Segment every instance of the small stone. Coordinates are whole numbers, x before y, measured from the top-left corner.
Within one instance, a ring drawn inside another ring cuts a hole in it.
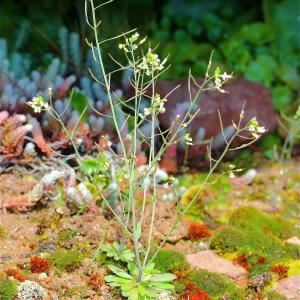
[[[291,300],[296,300],[300,299],[300,275],[295,275],[297,276],[291,276],[287,278],[283,279],[278,282],[276,288],[275,286],[275,291],[284,296],[288,299]]]
[[[56,213],[58,213],[60,215],[66,215],[66,216],[70,215],[70,210],[68,208],[64,207],[59,207],[56,209]]]
[[[259,292],[268,284],[272,281],[272,277],[271,274],[267,273],[262,273],[264,274],[257,275],[250,278],[248,282],[248,286],[249,288],[255,290],[253,291]]]
[[[285,242],[291,244],[300,245],[300,239],[298,237],[294,236],[286,240],[285,241]]]
[[[187,259],[190,264],[193,268],[206,270],[210,272],[214,272],[227,277],[233,281],[238,287],[245,287],[247,284],[247,271],[243,267],[236,265],[231,261],[223,258],[218,255],[212,250],[204,250],[206,251],[201,251],[195,254],[187,255]]]
[[[47,279],[48,277],[48,275],[47,274],[43,272],[44,273],[40,273],[38,277],[40,281],[41,280],[42,281]]]

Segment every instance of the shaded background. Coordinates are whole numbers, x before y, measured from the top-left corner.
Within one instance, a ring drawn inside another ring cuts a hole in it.
[[[172,80],[186,77],[190,68],[195,76],[202,76],[205,72],[210,54],[214,50],[213,63],[228,72],[234,71],[235,76],[241,76],[271,88],[274,107],[278,113],[284,110],[294,112],[296,106],[299,102],[299,94],[300,78],[299,74],[300,56],[299,0],[265,0],[261,1],[215,0],[160,0],[115,0],[112,4],[105,6],[100,13],[103,21],[101,32],[104,39],[137,27],[142,35],[148,35],[150,45],[160,44],[159,53],[163,56],[170,55],[169,62],[172,66],[171,71],[164,74],[163,79]],[[54,57],[64,58],[58,35],[60,27],[65,26],[71,32],[78,32],[81,38],[80,45],[83,52],[88,51],[83,39],[91,34],[85,22],[83,0],[56,0],[32,1],[22,0],[17,2],[2,0],[0,8],[0,37],[7,40],[10,52],[19,52],[27,56],[31,68],[46,69]],[[122,54],[118,49],[117,42],[104,44],[104,53],[110,53],[122,61]],[[114,64],[107,58],[108,68],[115,68]],[[274,135],[273,143],[280,139]]]

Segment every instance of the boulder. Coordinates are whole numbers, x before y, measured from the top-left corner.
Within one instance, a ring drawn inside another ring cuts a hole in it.
[[[248,273],[242,266],[236,265],[231,261],[223,258],[218,255],[212,250],[206,250],[193,254],[187,255],[187,259],[191,266],[192,267],[198,269],[202,269],[222,275],[227,277],[234,282],[237,286],[242,288],[247,286],[247,277]]]
[[[277,127],[276,115],[272,105],[270,90],[260,84],[252,82],[242,78],[236,80],[225,85],[225,89],[229,93],[221,93],[218,91],[207,91],[201,94],[196,100],[197,105],[201,110],[194,119],[189,127],[189,132],[193,139],[194,146],[190,147],[189,152],[189,160],[195,168],[203,160],[203,156],[206,152],[207,146],[202,144],[203,141],[214,137],[212,145],[213,151],[225,147],[225,141],[221,129],[218,113],[219,109],[222,120],[224,132],[227,139],[231,137],[234,131],[231,121],[238,122],[243,105],[245,104],[245,114],[242,122],[242,126],[246,124],[251,118],[256,117],[259,123],[266,128],[269,133]],[[183,116],[189,104],[190,98],[188,84],[188,80],[172,81],[173,82],[158,81],[156,87],[156,93],[160,93],[161,97],[167,96],[168,101],[165,104],[166,112],[159,115],[160,126],[164,129],[169,128],[177,115]],[[196,96],[198,89],[195,84],[191,84],[191,94],[192,98]],[[237,138],[234,145],[239,146],[246,142],[244,138]],[[177,152],[181,152],[181,160],[183,159],[182,150],[177,146]],[[178,85],[181,86],[168,96],[167,95]],[[195,79],[198,84],[202,83],[203,79]],[[152,93],[149,90],[148,95]]]
[[[295,300],[300,299],[300,276],[298,275],[294,276],[291,276],[287,278],[283,279],[278,282],[276,288],[275,286],[275,291],[284,296],[288,299],[291,300]]]
[[[300,246],[300,239],[296,236],[294,236],[284,241],[287,242],[285,243],[294,244]]]

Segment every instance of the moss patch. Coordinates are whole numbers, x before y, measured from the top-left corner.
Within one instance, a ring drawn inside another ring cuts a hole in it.
[[[289,223],[281,219],[273,217],[261,212],[253,207],[241,207],[234,211],[229,220],[229,224],[237,228],[248,230],[260,230],[267,234],[271,234],[281,239],[285,239],[297,234],[296,229]]]
[[[14,298],[17,293],[17,283],[15,280],[11,280],[4,276],[0,276],[0,299],[3,300],[10,300]]]
[[[292,246],[285,243],[281,240],[294,234],[294,230],[293,226],[282,220],[264,214],[252,207],[242,207],[234,211],[229,220],[229,226],[221,229],[216,232],[212,238],[210,246],[219,252],[227,253],[236,251],[240,254],[255,254],[264,256],[271,260],[286,260],[292,258],[297,258],[299,251],[299,247],[294,245]]]
[[[218,274],[209,272],[205,270],[195,270],[190,272],[187,278],[190,282],[196,285],[199,289],[203,290],[210,295],[214,299],[221,299],[222,296],[224,299],[233,300],[244,300],[244,292],[240,289],[234,286],[234,284],[228,279]]]
[[[226,252],[230,252],[237,251],[242,244],[243,246],[244,240],[244,235],[241,231],[241,230],[237,229],[232,226],[226,226],[215,233],[211,241],[210,246],[212,249],[216,249],[217,251]]]
[[[64,229],[62,230],[58,233],[57,240],[58,243],[66,243],[73,239],[74,237],[78,235],[77,232],[69,229]]]
[[[89,288],[85,286],[75,286],[70,288],[64,293],[65,298],[66,297],[71,297],[78,296],[80,300],[81,299],[86,298],[88,296],[89,292]]]
[[[7,239],[8,235],[8,233],[6,229],[0,224],[0,240],[4,240]]]
[[[78,252],[73,250],[69,251],[65,250],[58,250],[58,251],[52,254],[51,256],[51,260],[52,260],[54,265],[61,271],[67,272],[71,272],[80,267],[82,258],[82,255]]]
[[[190,267],[189,263],[188,263],[184,254],[175,251],[169,250],[161,250],[156,257],[154,261],[156,268],[157,268],[163,272],[174,271],[185,271],[189,269]]]

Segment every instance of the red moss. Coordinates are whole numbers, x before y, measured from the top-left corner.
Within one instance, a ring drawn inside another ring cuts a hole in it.
[[[9,276],[13,277],[17,280],[20,281],[24,281],[28,279],[26,275],[22,273],[19,269],[15,268],[10,268],[5,271],[5,273]]]
[[[210,237],[211,235],[211,234],[208,229],[208,227],[204,224],[191,223],[188,234],[189,239],[193,240],[194,241],[200,240],[202,238],[206,237]]]
[[[183,300],[211,300],[211,297],[204,291],[200,289],[198,289],[196,285],[192,284],[188,284],[186,287],[186,290],[183,295]]]
[[[189,273],[189,270],[181,271],[176,270],[172,272],[176,275],[178,281],[179,280],[185,280],[187,277]]]
[[[249,264],[247,260],[249,258],[245,255],[241,255],[237,257],[234,260],[234,262],[238,264],[247,270],[250,270],[251,269],[251,265]]]
[[[92,290],[96,291],[100,289],[100,287],[104,285],[105,283],[105,282],[102,275],[100,274],[94,274],[90,276],[86,282],[86,283]]]
[[[258,266],[259,265],[262,265],[266,263],[266,258],[262,256],[260,256],[257,261]]]
[[[37,247],[38,246],[37,243],[31,243],[28,245],[31,250],[35,250]]]
[[[48,259],[42,258],[38,256],[32,256],[30,260],[30,268],[31,272],[35,273],[39,273],[46,272],[49,270],[50,266],[50,262]]]
[[[272,273],[273,272],[276,273],[279,277],[279,279],[286,278],[288,276],[288,272],[289,268],[287,266],[281,265],[276,265],[271,268]]]

